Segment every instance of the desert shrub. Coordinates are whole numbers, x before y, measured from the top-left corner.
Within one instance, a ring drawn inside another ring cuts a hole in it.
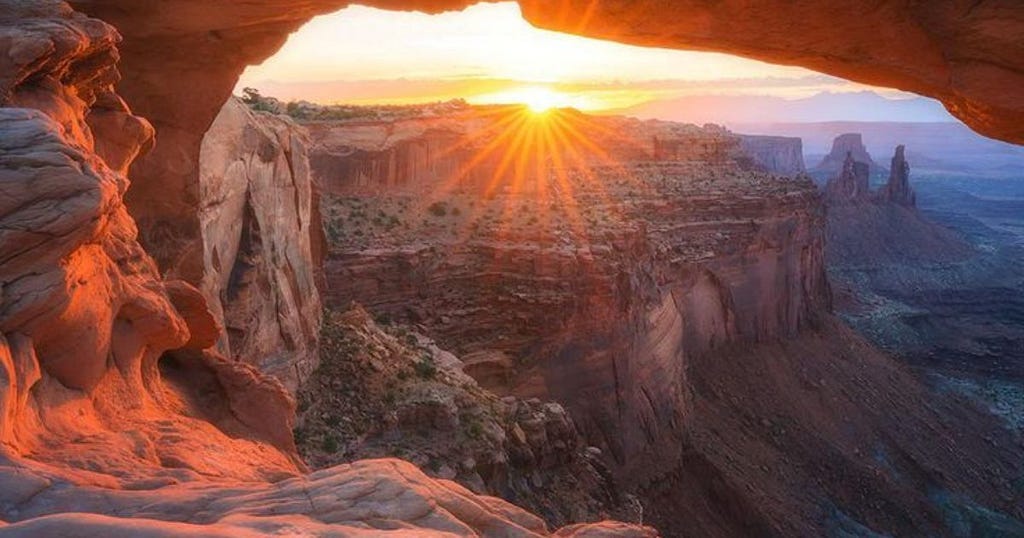
[[[419,377],[425,379],[432,379],[436,377],[437,371],[437,367],[429,359],[424,359],[414,364],[414,370]]]
[[[324,452],[332,453],[336,453],[340,447],[339,443],[336,437],[331,434],[326,435],[322,440],[321,447]]]
[[[428,211],[433,215],[437,217],[442,217],[446,216],[447,212],[447,206],[444,202],[438,201],[440,202],[435,202],[428,207]]]

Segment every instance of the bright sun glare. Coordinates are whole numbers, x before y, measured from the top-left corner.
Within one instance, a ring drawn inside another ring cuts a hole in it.
[[[317,18],[289,37],[287,44],[263,65],[248,67],[236,91],[250,85],[283,100],[309,100],[322,103],[405,104],[464,98],[474,104],[528,103],[533,111],[565,106],[588,111],[621,109],[658,99],[667,99],[697,92],[759,92],[789,96],[811,95],[838,83],[800,68],[776,66],[722,54],[645,48],[537,29],[524,20],[517,2],[478,3],[462,11],[431,15],[354,6]],[[724,85],[727,81],[738,82],[736,88]]]
[[[470,99],[470,101],[482,104],[524,104],[534,113],[544,113],[553,108],[560,108],[571,107],[583,109],[588,108],[586,103],[579,96],[561,92],[548,87],[540,86],[527,86],[518,88],[486,94]]]

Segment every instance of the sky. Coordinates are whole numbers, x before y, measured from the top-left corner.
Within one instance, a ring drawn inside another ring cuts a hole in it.
[[[893,99],[908,98],[899,91],[877,89],[795,67],[779,66],[722,54],[637,47],[536,29],[525,21],[514,1],[471,6],[464,11],[432,15],[410,12],[390,12],[356,5],[315,19],[291,36],[281,51],[261,65],[248,68],[237,88],[251,87],[284,100],[304,99],[322,103],[409,103],[464,98],[473,103],[523,102],[545,106],[570,106],[589,111],[626,109],[646,103],[697,95],[765,95],[789,99],[805,98],[822,92],[837,93],[873,90]]]

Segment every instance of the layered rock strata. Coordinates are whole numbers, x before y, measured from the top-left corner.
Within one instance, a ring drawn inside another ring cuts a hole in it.
[[[824,273],[824,208],[816,187],[806,178],[785,178],[743,168],[732,153],[707,152],[718,132],[709,128],[706,141],[687,148],[702,131],[690,131],[675,152],[656,161],[584,157],[546,168],[532,189],[479,190],[439,176],[410,185],[377,180],[352,189],[337,166],[313,173],[328,191],[321,204],[327,235],[326,302],[342,308],[355,298],[381,319],[413,324],[462,358],[465,371],[493,390],[522,397],[539,396],[564,402],[588,442],[598,446],[621,488],[638,493],[646,518],[668,535],[779,536],[845,533],[941,534],[949,532],[948,519],[979,512],[978,527],[1006,533],[1022,527],[1013,482],[1021,472],[1013,441],[993,418],[966,402],[928,392],[909,373],[830,317],[830,292]],[[371,129],[384,131],[406,120],[318,123],[313,150],[342,147]],[[919,443],[924,432],[941,432],[942,446]],[[649,132],[642,129],[636,147],[645,147]],[[378,152],[388,154],[387,139],[378,138]],[[579,124],[572,124],[583,137],[591,134]]]
[[[117,78],[117,34],[110,26],[75,13],[60,2],[29,6],[7,3],[3,8],[17,23],[8,22],[5,58],[13,62],[0,111],[3,149],[0,156],[4,192],[0,313],[5,371],[4,440],[7,452],[64,468],[76,479],[122,486],[175,482],[205,475],[261,480],[295,474],[300,467],[290,435],[292,402],[276,383],[250,368],[226,360],[209,350],[220,329],[199,291],[183,281],[162,279],[154,263],[136,241],[136,227],[121,199],[129,185],[123,173],[131,159],[149,144],[153,129],[130,112],[111,87]],[[220,453],[202,449],[211,444],[224,447]]]
[[[803,144],[800,138],[790,137],[755,135],[740,135],[742,151],[750,157],[756,165],[768,172],[781,175],[795,176],[806,172],[803,155]]]
[[[827,312],[829,299],[822,258],[823,215],[816,190],[811,182],[740,169],[731,153],[718,150],[723,134],[719,129],[661,125],[660,147],[679,147],[679,160],[642,161],[647,154],[631,149],[641,160],[629,160],[625,155],[564,161],[566,169],[544,169],[535,188],[520,192],[514,183],[482,197],[476,188],[459,189],[451,178],[426,179],[414,188],[371,181],[373,196],[325,196],[322,206],[330,246],[325,267],[327,304],[343,307],[355,299],[380,316],[423,325],[431,335],[466,358],[468,372],[496,391],[550,397],[569,405],[587,437],[608,451],[623,475],[634,481],[659,472],[646,463],[653,453],[676,446],[686,405],[685,357],[706,352],[728,342],[768,340],[797,333]],[[389,123],[317,125],[313,133],[315,153],[344,139],[360,141],[368,128],[389,132]],[[314,157],[314,174],[330,193],[358,194],[347,177],[332,175],[345,167],[317,170]],[[650,124],[630,138],[619,128],[620,148],[650,148]],[[586,118],[570,127],[584,136],[605,132],[599,120]],[[664,133],[675,129],[686,137],[668,145]],[[564,154],[585,154],[566,143]]]
[[[766,168],[754,157],[743,152],[740,137],[717,125],[698,126],[658,121],[642,121],[630,118],[589,116],[570,109],[555,111],[550,119],[534,115],[524,106],[475,107],[455,102],[439,111],[430,108],[383,112],[370,107],[351,107],[343,113],[354,118],[345,120],[315,119],[303,122],[312,139],[310,157],[314,178],[322,192],[339,195],[404,193],[459,192],[492,196],[505,193],[542,194],[553,189],[546,175],[551,167],[571,167],[590,162],[609,165],[639,161],[695,161],[718,164],[743,162],[747,168]],[[330,116],[335,107],[323,107],[318,116]],[[272,107],[274,103],[260,102],[257,107]],[[399,117],[386,117],[389,112]]]

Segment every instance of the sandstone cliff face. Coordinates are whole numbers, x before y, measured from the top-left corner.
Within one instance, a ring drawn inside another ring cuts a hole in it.
[[[364,462],[305,477],[290,431],[295,404],[279,382],[240,362],[225,360],[213,349],[222,331],[202,292],[182,280],[165,280],[136,239],[137,229],[122,200],[130,183],[124,174],[133,158],[148,147],[153,128],[132,113],[115,92],[118,35],[109,25],[74,12],[61,2],[0,2],[0,284],[0,520],[0,536],[215,535],[294,533],[312,536],[400,531],[411,535],[536,536],[549,534],[542,520],[497,499],[474,495],[451,482],[431,480],[407,463],[392,460]],[[245,169],[246,151],[292,146],[282,154],[300,157],[300,148],[285,127],[265,128],[243,152],[232,180],[246,179],[253,214],[263,199],[252,189],[270,178],[258,163]],[[652,536],[653,530],[610,523],[563,529],[558,535]],[[297,159],[273,178],[298,177],[301,160]],[[226,233],[209,235],[215,246],[235,241]],[[261,163],[285,164],[263,153]],[[289,249],[269,248],[265,252],[289,254]],[[273,188],[260,193],[273,199]]]
[[[547,174],[550,167],[571,167],[586,163],[604,164],[644,161],[732,163],[742,158],[748,167],[768,168],[770,163],[761,163],[758,156],[743,154],[740,137],[716,125],[697,126],[652,120],[645,121],[615,116],[606,117],[590,116],[568,109],[558,112],[559,121],[572,124],[586,136],[569,133],[554,123],[537,118],[522,106],[471,107],[462,103],[437,116],[434,111],[413,117],[303,122],[312,138],[310,157],[315,181],[323,192],[341,195],[357,195],[405,193],[471,192],[483,195],[541,193],[549,189]],[[549,136],[562,137],[558,143],[541,142]]]
[[[766,171],[780,175],[795,176],[806,171],[803,156],[802,142],[801,138],[772,136],[750,135],[740,135],[742,151],[751,157],[756,165],[760,166]]]
[[[976,528],[1004,534],[1023,528],[1014,518],[1024,517],[1013,482],[1021,471],[1017,449],[992,416],[950,396],[933,394],[897,364],[831,317],[829,285],[824,276],[824,207],[815,186],[805,179],[772,176],[725,161],[687,160],[686,155],[706,156],[714,130],[709,130],[709,145],[679,149],[672,161],[580,161],[539,175],[549,187],[536,190],[496,189],[491,197],[425,179],[415,189],[381,181],[368,191],[342,189],[322,199],[328,241],[326,303],[340,308],[357,298],[381,319],[412,326],[458,354],[480,385],[521,397],[534,395],[559,400],[566,405],[587,442],[599,446],[620,487],[638,493],[646,519],[670,536],[813,536],[835,533],[952,534],[947,519],[986,509]],[[343,141],[352,125],[339,123],[323,136]],[[862,201],[867,208],[901,207],[868,199]],[[920,443],[935,434],[943,443]],[[313,173],[329,183],[330,171]],[[866,211],[851,203],[842,210]]]
[[[301,129],[284,118],[251,112],[245,105],[234,99],[228,101],[204,138],[200,164],[200,196],[198,213],[203,241],[202,274],[197,282],[212,310],[221,316],[225,330],[217,346],[225,355],[249,363],[284,382],[293,391],[316,365],[321,302],[314,282],[315,262],[311,245],[314,235],[312,217],[312,187],[307,154],[307,141]]]

